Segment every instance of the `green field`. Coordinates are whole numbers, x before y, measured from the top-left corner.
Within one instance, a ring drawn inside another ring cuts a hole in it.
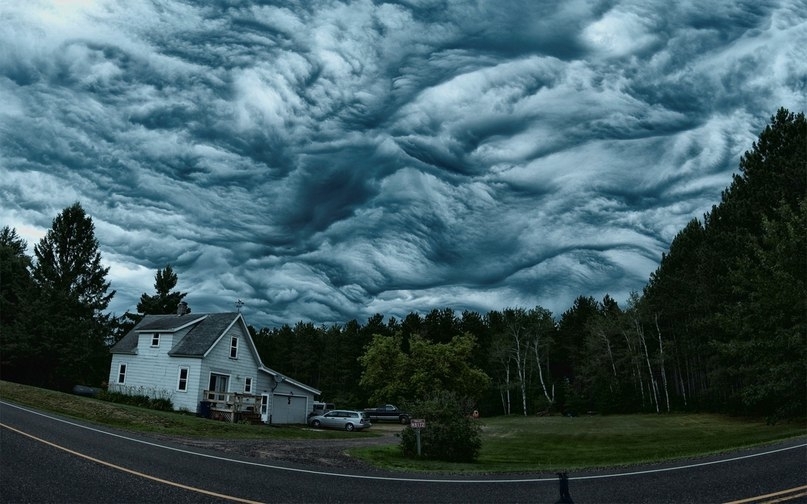
[[[807,427],[804,422],[768,425],[764,421],[734,418],[718,415],[694,414],[640,415],[628,415],[565,417],[560,416],[540,417],[511,416],[482,419],[483,442],[479,460],[473,464],[456,464],[427,461],[415,461],[403,458],[394,447],[354,449],[353,454],[372,461],[376,465],[392,469],[468,472],[510,472],[555,471],[589,468],[620,466],[680,458],[687,458],[769,443],[780,440],[807,435]]]
[[[517,472],[556,471],[600,467],[609,467],[703,455],[763,444],[800,436],[807,438],[807,425],[804,421],[767,425],[764,421],[705,414],[669,414],[665,415],[629,415],[566,417],[557,416],[541,417],[508,416],[479,419],[483,427],[482,448],[478,462],[471,464],[455,464],[402,458],[398,445],[352,449],[350,453],[380,467],[403,470],[470,472]],[[201,419],[192,415],[154,411],[0,381],[0,398],[44,410],[132,431],[197,438],[232,439],[299,439],[352,438],[379,435],[373,432],[351,433],[313,430],[297,426],[274,427],[232,424]]]

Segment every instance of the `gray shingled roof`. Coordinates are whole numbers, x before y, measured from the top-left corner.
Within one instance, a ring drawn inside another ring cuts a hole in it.
[[[185,337],[175,343],[168,355],[177,356],[202,357],[237,317],[239,313],[233,312],[228,313],[175,315],[146,315],[139,323],[111,348],[111,353],[123,353],[134,354],[137,347],[138,335],[142,332],[172,332],[188,325],[193,325]]]
[[[167,332],[173,332],[194,322],[206,316],[206,314],[188,314],[183,316],[171,315],[147,315],[135,329],[142,331]]]
[[[176,343],[169,353],[172,356],[185,356],[202,357],[233,322],[239,314],[231,311],[230,313],[223,313],[207,314],[206,318],[199,323],[193,326],[186,336]]]

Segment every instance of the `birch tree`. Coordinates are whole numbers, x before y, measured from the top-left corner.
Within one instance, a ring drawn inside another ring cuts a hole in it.
[[[540,384],[542,388],[543,394],[550,406],[554,404],[555,400],[554,391],[554,385],[552,388],[551,396],[548,391],[545,377],[544,368],[546,368],[548,377],[549,364],[547,359],[548,353],[548,349],[551,345],[553,341],[553,336],[556,329],[551,312],[541,307],[536,307],[528,313],[529,324],[528,329],[529,346],[533,353],[534,363],[537,369]]]
[[[528,416],[527,399],[528,367],[530,343],[528,328],[528,318],[526,310],[522,308],[504,310],[503,317],[505,332],[510,341],[510,351],[512,359],[516,366],[516,371],[521,395],[522,411],[524,416]]]
[[[511,390],[513,385],[511,379],[511,366],[513,361],[513,357],[509,341],[504,339],[504,335],[500,335],[494,338],[491,348],[490,359],[492,363],[498,371],[496,374],[498,384],[498,388],[504,415],[510,415],[512,407],[511,394]]]
[[[658,314],[653,315],[658,338],[659,346],[659,359],[660,373],[666,401],[667,412],[669,413],[671,409],[666,371],[662,337],[658,322]]]

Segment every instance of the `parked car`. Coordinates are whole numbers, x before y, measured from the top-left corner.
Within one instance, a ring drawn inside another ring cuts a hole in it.
[[[312,410],[308,414],[309,419],[314,416],[321,415],[335,409],[334,403],[322,402],[314,402],[312,406]]]
[[[395,405],[389,404],[383,404],[373,408],[366,408],[364,411],[371,421],[392,421],[404,424],[408,424],[411,418],[410,414],[399,409]]]
[[[309,419],[309,425],[315,428],[323,427],[328,428],[343,429],[349,431],[365,429],[371,427],[371,423],[368,417],[362,411],[344,410],[332,410],[323,414],[314,416]]]

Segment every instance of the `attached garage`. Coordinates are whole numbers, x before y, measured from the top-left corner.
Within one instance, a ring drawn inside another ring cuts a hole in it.
[[[305,424],[307,420],[307,416],[309,409],[308,401],[306,397],[298,395],[286,394],[274,394],[272,399],[271,418],[271,423],[276,424]]]
[[[268,368],[263,367],[259,376],[261,395],[261,419],[264,423],[277,425],[288,424],[307,424],[308,413],[312,410],[314,400],[320,393],[320,391],[284,376]],[[264,382],[263,377],[270,376],[270,382]]]

